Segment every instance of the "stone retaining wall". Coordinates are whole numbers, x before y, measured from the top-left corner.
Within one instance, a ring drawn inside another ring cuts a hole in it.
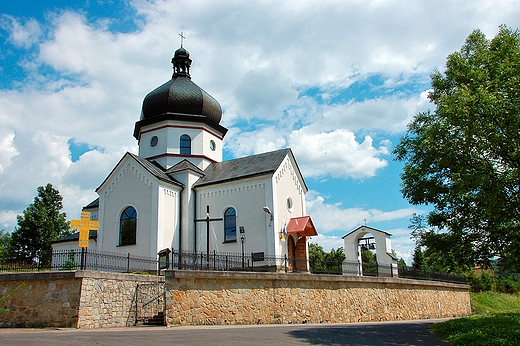
[[[255,273],[188,271],[167,271],[165,277],[86,271],[62,271],[58,272],[18,273],[0,273],[0,297],[6,296],[22,283],[25,284],[14,295],[1,303],[0,308],[8,308],[8,312],[0,312],[0,327],[64,327],[87,328],[118,327],[134,325],[136,306],[136,285],[166,282],[166,319],[168,325],[192,325],[225,324],[338,323],[366,321],[404,320],[413,319],[463,316],[471,314],[469,287],[464,285],[402,279],[300,274]]]
[[[342,323],[366,321],[382,321],[438,318],[470,315],[471,311],[469,287],[465,285],[403,279],[301,274],[196,272],[182,271],[166,271],[166,316],[168,325],[199,325],[308,323]]]
[[[0,327],[63,327],[86,328],[119,327],[135,325],[135,300],[137,284],[163,282],[164,277],[130,274],[125,274],[90,271],[59,271],[55,272],[0,273],[0,298],[12,292],[22,283],[24,284],[14,295],[1,303],[0,308],[7,308],[9,312],[0,312]]]
[[[63,272],[0,274],[0,297],[4,297],[15,290],[20,284],[24,284],[14,295],[1,303],[0,308],[8,309],[8,312],[0,312],[0,327],[76,327],[78,319],[79,300],[81,288],[81,279],[75,277],[74,272]]]

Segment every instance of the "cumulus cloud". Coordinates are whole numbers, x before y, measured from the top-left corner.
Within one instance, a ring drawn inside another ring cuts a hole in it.
[[[289,145],[293,150],[299,159],[299,163],[305,176],[310,177],[320,177],[327,176],[347,178],[362,178],[374,176],[377,170],[384,167],[389,163],[385,160],[379,157],[390,154],[386,146],[374,147],[370,136],[366,136],[360,144],[356,139],[354,133],[343,129],[338,130],[325,133],[313,133],[310,128],[305,127],[301,129],[293,132],[289,137]]]
[[[295,102],[298,96],[297,92],[293,90],[291,81],[286,78],[280,78],[281,72],[274,69],[265,69],[253,70],[249,71],[245,74],[235,90],[236,99],[240,108],[240,112],[247,118],[254,116],[263,119],[276,120],[280,118],[284,109]]]
[[[0,137],[0,173],[1,175],[6,167],[10,166],[11,162],[11,158],[19,154],[13,144],[14,134],[15,133],[12,132],[8,133],[4,133],[4,136]]]
[[[0,16],[0,28],[5,29],[9,34],[9,39],[15,46],[24,48],[28,48],[37,42],[41,34],[41,30],[40,25],[35,19],[31,18],[24,21],[19,20],[15,17],[8,15],[4,14]]]
[[[307,208],[309,213],[320,227],[319,232],[325,234],[332,232],[341,231],[345,234],[367,221],[373,222],[392,221],[402,219],[408,220],[417,209],[413,208],[408,208],[393,210],[387,212],[376,209],[364,209],[359,207],[351,208],[345,207],[340,203],[327,203],[324,197],[315,191],[309,191],[307,198]]]

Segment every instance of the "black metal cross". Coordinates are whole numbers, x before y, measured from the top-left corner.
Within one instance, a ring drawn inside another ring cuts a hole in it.
[[[206,222],[207,234],[207,260],[209,263],[210,245],[210,230],[209,232],[210,226],[210,222],[215,221],[223,221],[223,218],[210,218],[210,212],[209,205],[207,205],[207,209],[206,218],[202,219],[195,219],[195,222]]]
[[[181,39],[181,47],[183,47],[183,42],[186,37],[185,37],[183,32],[182,31],[179,35]]]

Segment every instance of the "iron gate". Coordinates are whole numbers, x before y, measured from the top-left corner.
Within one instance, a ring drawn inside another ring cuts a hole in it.
[[[143,284],[137,284],[136,289],[136,301],[135,310],[136,312],[135,325],[165,325],[165,318],[164,314],[165,308],[165,288],[164,283],[145,283]]]

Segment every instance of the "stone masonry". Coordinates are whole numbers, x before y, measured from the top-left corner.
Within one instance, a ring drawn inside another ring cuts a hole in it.
[[[61,271],[57,272],[0,273],[0,297],[6,296],[22,283],[21,289],[0,304],[8,312],[0,312],[0,327],[59,327],[88,328],[120,327],[134,325],[136,317],[136,286],[152,287],[165,281],[166,295],[166,320],[168,325],[280,324],[287,323],[343,323],[363,321],[382,321],[463,316],[471,314],[469,287],[465,285],[403,279],[301,274],[188,271],[167,271],[165,276],[155,276],[87,271]]]
[[[465,285],[402,279],[301,274],[243,273],[230,273],[171,271],[166,273],[166,291],[167,325],[273,324],[294,323],[338,323],[439,318],[470,315],[471,311],[469,288]]]
[[[0,297],[7,295],[22,283],[25,284],[14,295],[0,304],[0,308],[8,309],[8,312],[0,312],[0,327],[63,327],[86,328],[121,327],[134,325],[136,316],[136,306],[135,301],[137,284],[163,282],[164,277],[144,275],[112,273],[92,271],[55,271],[57,272],[0,273]]]

